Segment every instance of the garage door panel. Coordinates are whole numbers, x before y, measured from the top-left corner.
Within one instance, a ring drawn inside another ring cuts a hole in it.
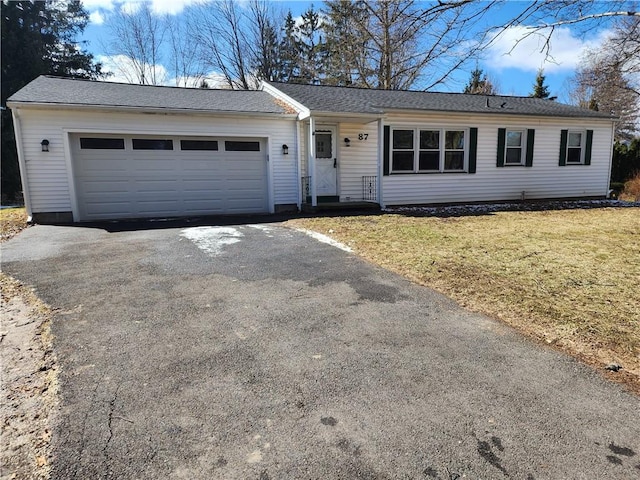
[[[96,174],[101,174],[108,175],[120,173],[124,175],[128,174],[131,161],[125,158],[121,159],[117,159],[106,157],[104,158],[92,158],[87,161],[78,172],[79,175],[85,175],[85,172],[90,172],[93,177]]]
[[[109,218],[110,215],[115,214],[125,217],[129,216],[133,203],[131,202],[86,202],[86,209],[87,213],[93,216],[101,218]]]
[[[266,148],[264,144],[260,142],[260,151],[224,151],[225,142],[234,138],[211,138],[211,142],[218,142],[220,150],[180,150],[181,137],[173,137],[174,150],[132,150],[132,136],[125,136],[125,150],[95,150],[79,149],[79,136],[72,136],[74,172],[81,220],[99,220],[113,218],[129,218],[163,216],[181,216],[230,213],[250,213],[267,212],[268,206]],[[161,137],[147,137],[153,140]]]
[[[99,195],[112,193],[125,194],[129,191],[129,181],[126,179],[107,181],[99,180],[93,180],[89,179],[81,183],[81,188],[83,193],[88,196],[92,194],[99,194]]]
[[[171,192],[176,192],[180,190],[180,182],[175,179],[147,179],[143,180],[135,180],[134,183],[135,192],[146,193],[157,193],[163,196]]]

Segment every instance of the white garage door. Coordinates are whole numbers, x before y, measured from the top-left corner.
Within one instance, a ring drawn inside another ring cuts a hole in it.
[[[267,164],[266,141],[256,138],[237,138],[163,137],[74,134],[71,138],[76,191],[80,220],[94,220],[209,215],[214,214],[259,213],[268,211]]]

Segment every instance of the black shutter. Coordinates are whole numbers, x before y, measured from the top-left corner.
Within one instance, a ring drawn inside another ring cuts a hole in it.
[[[497,159],[497,167],[504,167],[505,153],[506,132],[506,128],[498,128],[498,136]]]
[[[470,128],[469,154],[469,158],[468,173],[472,174],[476,173],[477,153],[477,144],[478,128]]]
[[[593,136],[593,130],[587,130],[586,135],[586,142],[585,153],[584,164],[586,165],[590,165],[591,163],[592,150]]]
[[[565,166],[566,164],[567,145],[568,135],[568,130],[561,130],[560,150],[559,155],[559,166]]]
[[[389,175],[390,167],[390,161],[389,163],[390,155],[390,126],[384,126],[384,134],[383,149],[384,147],[383,156],[383,175]]]
[[[535,134],[535,129],[527,129],[527,143],[526,148],[525,167],[531,167],[533,163],[534,144]]]

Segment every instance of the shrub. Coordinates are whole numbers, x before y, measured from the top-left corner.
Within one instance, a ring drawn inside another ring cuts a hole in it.
[[[630,201],[640,201],[640,171],[636,172],[634,176],[624,184],[624,189],[621,195],[620,194],[620,199]]]

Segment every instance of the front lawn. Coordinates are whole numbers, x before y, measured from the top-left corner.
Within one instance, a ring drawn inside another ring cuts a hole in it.
[[[12,208],[0,209],[0,242],[8,240],[27,227],[27,217],[25,207],[18,207],[16,208]]]
[[[529,212],[502,212],[460,217],[424,217],[409,213],[299,219],[290,221],[290,225],[323,233],[351,247],[356,253],[373,262],[450,296],[467,308],[496,317],[537,339],[566,351],[602,369],[614,361],[624,367],[620,372],[606,374],[640,392],[640,208],[628,208],[600,208],[584,210],[556,210]]]

